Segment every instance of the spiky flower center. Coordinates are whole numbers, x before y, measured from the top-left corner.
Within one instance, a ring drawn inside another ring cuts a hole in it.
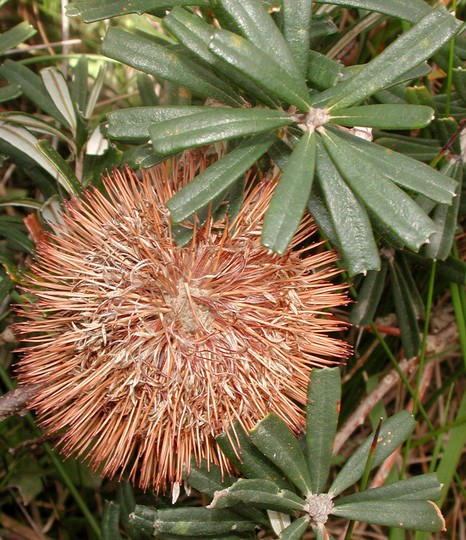
[[[307,380],[312,366],[325,365],[348,355],[346,344],[328,335],[345,327],[326,310],[348,302],[342,288],[327,281],[337,272],[332,263],[336,254],[306,245],[314,229],[309,217],[304,220],[295,242],[307,247],[291,250],[282,258],[262,248],[259,241],[262,220],[273,190],[274,182],[260,183],[249,189],[243,209],[233,223],[222,220],[195,227],[192,243],[183,249],[174,242],[165,201],[195,174],[196,162],[192,154],[180,160],[158,166],[139,180],[132,171],[116,172],[104,181],[108,196],[91,189],[83,199],[74,199],[64,208],[63,221],[38,248],[27,282],[27,291],[36,297],[20,311],[26,322],[17,326],[20,334],[33,345],[25,349],[20,365],[20,380],[43,386],[32,403],[43,427],[51,433],[60,433],[64,452],[87,456],[95,467],[102,465],[103,474],[112,475],[125,469],[142,486],[162,491],[182,480],[183,469],[189,466],[191,456],[216,462],[227,472],[229,465],[213,440],[236,420],[248,431],[268,412],[275,412],[297,431],[303,426],[302,406],[306,401]]]

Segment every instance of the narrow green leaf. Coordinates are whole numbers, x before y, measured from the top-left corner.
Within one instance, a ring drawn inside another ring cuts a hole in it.
[[[176,223],[186,219],[206,205],[218,195],[227,189],[263,155],[274,142],[273,137],[261,135],[248,140],[230,152],[224,157],[209,167],[167,202],[167,206],[170,211],[172,220]]]
[[[0,103],[13,99],[21,95],[22,92],[18,86],[14,84],[10,84],[5,86],[0,87]]]
[[[371,270],[378,270],[380,266],[380,258],[368,215],[364,207],[345,182],[319,139],[318,145],[316,169],[320,188],[325,205],[328,211],[332,229],[336,237],[336,246],[340,251],[346,267],[351,276]]]
[[[4,52],[17,46],[36,34],[36,31],[28,22],[24,21],[9,29],[0,35],[0,54],[4,53]]]
[[[370,271],[364,278],[363,283],[358,292],[357,301],[354,305],[351,311],[350,320],[351,324],[363,327],[368,325],[373,319],[385,286],[385,282],[388,268],[387,260],[383,260],[380,271]]]
[[[0,215],[0,236],[10,241],[15,243],[19,250],[29,253],[35,246],[28,236],[25,228],[22,219],[18,217],[5,215]]]
[[[68,137],[59,128],[55,128],[53,124],[40,119],[33,115],[19,112],[6,112],[4,113],[0,113],[0,121],[4,121],[11,124],[15,124],[26,128],[30,131],[50,135],[66,142],[72,148],[74,147],[74,143],[72,139]]]
[[[317,3],[331,4],[346,7],[360,9],[377,12],[394,17],[397,17],[414,23],[430,12],[431,8],[424,0],[411,0],[407,3],[406,0],[390,0],[390,2],[383,0],[313,0]]]
[[[430,162],[436,157],[441,149],[441,146],[438,139],[418,139],[408,136],[401,140],[399,136],[384,137],[376,138],[375,143],[392,151],[416,160]]]
[[[282,13],[283,25],[282,32],[296,63],[301,73],[306,74],[308,63],[308,56],[310,41],[310,32],[312,13],[312,3],[307,0],[282,0]]]
[[[98,74],[93,83],[91,87],[84,112],[84,119],[90,119],[93,113],[103,85],[107,68],[107,63],[103,63],[99,68]]]
[[[409,190],[422,194],[434,201],[450,204],[458,184],[453,179],[426,165],[401,154],[379,146],[347,133],[339,131],[338,135],[353,146],[352,153],[370,161],[379,168],[381,173],[398,185]],[[407,141],[402,137],[403,144]]]
[[[276,535],[280,534],[282,530],[289,526],[291,524],[291,520],[289,515],[284,513],[278,512],[271,510],[267,510],[267,515],[269,519],[271,528],[272,528]]]
[[[336,507],[343,504],[354,503],[365,501],[380,501],[382,506],[382,502],[388,500],[429,500],[434,501],[440,497],[441,485],[435,472],[402,480],[377,488],[365,490],[345,497],[337,498],[334,503]]]
[[[411,414],[406,411],[400,411],[383,422],[372,464],[372,468],[376,467],[410,436],[415,426],[415,422]],[[366,440],[352,455],[338,474],[328,491],[332,496],[336,496],[355,483],[360,479],[364,471],[368,453],[369,453],[373,438],[373,433]],[[349,519],[358,519],[352,517]]]
[[[429,237],[435,230],[434,224],[413,200],[399,188],[370,161],[361,155],[355,161],[355,151],[356,147],[337,135],[332,134],[329,130],[322,130],[322,138],[327,151],[338,168],[340,173],[358,197],[365,205],[374,224],[378,231],[391,242],[395,242],[401,246],[405,245],[416,252],[421,245],[427,242]]]
[[[310,99],[305,82],[304,77],[292,77],[279,63],[249,41],[237,35],[226,30],[216,30],[208,48],[215,54],[266,91],[290,104],[294,105],[300,110],[306,111],[310,109],[309,103]]]
[[[306,516],[302,516],[294,521],[287,527],[281,531],[278,537],[278,540],[300,540],[308,528],[309,524],[309,518]]]
[[[434,116],[434,112],[432,108],[420,105],[404,105],[377,104],[346,108],[330,115],[330,122],[336,124],[349,127],[358,126],[363,126],[389,130],[402,130],[423,128],[431,122]]]
[[[275,483],[271,481],[263,479],[240,479],[231,486],[216,492],[213,501],[208,507],[211,508],[227,508],[232,507],[241,502],[259,508],[268,509],[289,514],[293,514],[298,511],[303,511],[305,506],[305,501],[294,493],[286,489],[282,489]]]
[[[243,0],[239,2],[236,0],[211,0],[211,4],[220,18],[227,18],[229,25],[258,48],[267,56],[274,59],[286,71],[294,78],[299,77],[299,71],[296,65],[291,51],[283,36],[262,4],[256,0]]]
[[[70,127],[65,117],[56,106],[49,94],[41,78],[26,67],[19,63],[10,60],[6,60],[0,67],[0,75],[6,79],[11,83],[18,86],[24,94],[46,113],[50,115],[65,126]]]
[[[77,121],[69,90],[63,75],[56,67],[49,67],[41,70],[40,74],[45,87],[51,98],[65,119],[73,134],[75,135],[77,126]]]
[[[291,484],[284,478],[282,472],[263,456],[239,424],[235,422],[234,429],[230,428],[228,433],[223,433],[216,438],[217,443],[232,465],[237,469],[245,476],[251,478],[258,478],[273,481],[278,487],[287,489],[291,488]]]
[[[144,37],[132,34],[115,27],[109,27],[102,43],[102,52],[107,56],[127,64],[134,68],[172,82],[177,85],[187,88],[197,95],[206,99],[211,98],[230,106],[238,106],[242,103],[241,99],[229,86],[207,70],[189,60],[178,53],[170,50]]]
[[[69,179],[62,175],[61,173],[39,149],[37,145],[39,141],[37,138],[24,128],[0,122],[0,140],[3,140],[10,144],[15,155],[21,156],[21,154],[34,161],[55,179],[70,193],[74,191],[73,187],[69,184]]]
[[[306,413],[306,450],[308,467],[310,475],[312,493],[317,494],[322,492],[329,474],[333,448],[333,443],[335,436],[339,414],[341,391],[341,381],[339,368],[324,368],[312,370],[308,391]]]
[[[121,540],[122,537],[119,531],[119,518],[120,512],[119,505],[113,501],[105,501],[104,510],[102,517],[102,540]]]
[[[420,346],[420,333],[417,320],[415,307],[411,299],[410,290],[399,269],[394,261],[390,261],[389,265],[391,281],[391,288],[395,305],[395,309],[402,342],[406,357],[410,359],[419,354]]]
[[[117,498],[120,509],[120,517],[123,524],[126,525],[128,524],[130,514],[134,511],[136,504],[135,500],[132,485],[122,479],[118,484],[117,489]]]
[[[435,207],[432,217],[437,229],[430,239],[430,241],[425,248],[424,254],[428,257],[433,259],[444,260],[450,255],[451,249],[454,241],[457,223],[461,197],[463,168],[460,160],[451,159],[442,172],[458,181],[456,194],[451,205],[439,204]]]
[[[212,27],[199,16],[179,7],[174,7],[169,14],[164,17],[162,21],[164,25],[191,53],[195,54],[205,62],[211,66],[217,71],[227,77],[249,94],[255,97],[268,106],[274,108],[278,108],[277,100],[272,99],[266,92],[221,59],[214,55],[209,49],[209,45],[212,35]]]
[[[159,99],[156,94],[155,89],[154,79],[150,76],[140,72],[137,76],[137,85],[142,105],[145,106],[159,106]]]
[[[306,461],[298,442],[284,421],[274,414],[268,414],[251,432],[250,436],[253,443],[261,452],[285,474],[286,478],[290,480],[300,491],[303,495],[307,495],[312,492],[311,483],[307,466]]]
[[[365,66],[360,72],[336,86],[321,93],[313,100],[313,105],[320,107],[325,106],[335,111],[346,108],[359,102],[380,90],[387,87],[399,77],[430,57],[458,31],[461,23],[452,16],[442,5],[429,13],[407,32],[403,34],[379,55]]]
[[[325,236],[333,245],[337,249],[341,252],[341,247],[338,240],[328,208],[326,206],[324,198],[320,187],[319,182],[314,182],[310,197],[307,206],[308,210]]]
[[[151,520],[153,525],[152,532],[155,537],[165,534],[175,534],[192,538],[196,536],[225,534],[233,531],[237,533],[254,530],[256,523],[244,518],[236,513],[229,510],[221,509],[212,509],[199,507],[195,508],[183,507],[157,510],[137,505],[134,514],[139,517],[147,521]]]
[[[71,84],[70,90],[72,102],[74,103],[77,110],[81,115],[84,115],[88,98],[89,89],[88,86],[88,78],[89,74],[87,57],[85,55],[81,55],[73,70],[73,78]]]
[[[389,500],[382,503],[379,501],[369,501],[345,504],[334,507],[331,513],[333,515],[357,521],[368,522],[372,524],[394,527],[405,529],[413,529],[421,531],[436,532],[445,530],[445,523],[440,511],[436,505],[430,501],[396,500]]]
[[[262,245],[282,255],[288,247],[302,219],[311,190],[314,176],[316,149],[316,133],[308,131],[302,135],[301,139],[295,146],[285,165],[282,175],[276,187],[264,219],[261,241]]]
[[[114,111],[108,113],[109,124],[107,134],[110,139],[121,140],[129,142],[143,142],[150,139],[149,128],[151,124],[188,116],[205,111],[208,108],[201,106],[177,106],[173,107],[157,106],[146,106],[144,107],[131,107]]]
[[[199,5],[209,6],[209,0],[133,0],[129,3],[128,0],[105,0],[105,3],[100,0],[77,0],[65,6],[67,17],[81,17],[83,21],[87,23],[132,13],[141,14],[164,8],[170,8],[176,5],[180,6]]]
[[[69,165],[55,149],[51,145],[46,139],[44,139],[37,142],[36,146],[53,168],[55,172],[54,176],[56,177],[69,193],[80,194],[82,191],[82,186],[78,179]]]
[[[344,66],[340,63],[327,57],[321,53],[311,50],[309,52],[307,75],[308,82],[320,89],[326,89],[335,86],[339,80],[342,80],[344,75]]]
[[[224,140],[272,131],[292,123],[292,119],[287,113],[265,109],[254,108],[250,109],[236,109],[216,107],[206,108],[202,112],[190,115],[187,121],[182,117],[153,124],[148,128],[155,152],[159,154],[172,154],[192,147],[203,146]]]
[[[216,491],[224,489],[232,484],[232,479],[224,474],[217,465],[209,463],[204,459],[200,465],[198,465],[193,457],[190,464],[189,473],[184,472],[184,478],[189,484],[192,487],[198,491],[213,497]]]

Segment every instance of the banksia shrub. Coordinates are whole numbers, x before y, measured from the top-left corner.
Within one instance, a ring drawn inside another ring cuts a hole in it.
[[[247,181],[243,206],[236,217],[214,217],[214,211],[185,225],[184,233],[193,234],[190,243],[183,248],[175,242],[166,201],[206,165],[204,153],[189,153],[144,172],[140,180],[132,169],[117,170],[103,180],[107,196],[92,188],[65,204],[60,220],[38,243],[30,270],[24,276],[25,303],[18,310],[24,321],[16,325],[20,337],[27,342],[19,366],[20,383],[41,385],[31,403],[45,432],[58,436],[65,455],[75,453],[109,476],[124,473],[141,487],[164,492],[180,481],[192,455],[199,464],[203,458],[228,472],[231,467],[213,439],[237,421],[247,432],[267,413],[274,412],[296,432],[303,427],[302,407],[305,403],[308,378],[313,366],[325,366],[347,356],[347,344],[329,335],[345,327],[326,310],[348,302],[343,288],[328,281],[337,274],[334,253],[311,241],[315,228],[309,216],[304,218],[293,243],[282,258],[260,246],[260,232],[264,214],[273,193],[276,180]]]

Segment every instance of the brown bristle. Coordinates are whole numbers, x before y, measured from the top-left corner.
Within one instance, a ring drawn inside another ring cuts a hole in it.
[[[163,493],[182,480],[183,467],[189,467],[190,456],[219,464],[226,473],[230,466],[213,439],[236,420],[248,431],[269,412],[277,413],[295,431],[301,429],[309,374],[312,367],[332,364],[348,356],[348,345],[329,335],[346,327],[326,310],[348,303],[343,289],[329,280],[338,273],[333,263],[336,254],[308,241],[315,228],[309,216],[304,218],[292,247],[282,258],[259,245],[262,221],[276,181],[249,183],[242,212],[230,223],[227,219],[195,226],[193,243],[182,248],[173,241],[166,201],[205,165],[203,154],[186,152],[182,158],[159,165],[138,177],[129,167],[104,179],[107,196],[94,189],[64,205],[62,221],[38,246],[30,271],[25,277],[27,290],[36,300],[19,308],[19,315],[26,320],[15,327],[25,342],[19,367],[20,383],[41,385],[31,404],[47,433],[59,434],[63,453],[85,457],[107,477],[126,471],[137,485]]]

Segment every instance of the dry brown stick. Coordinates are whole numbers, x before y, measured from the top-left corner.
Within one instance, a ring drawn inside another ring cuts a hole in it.
[[[361,403],[340,429],[335,437],[334,448],[334,454],[338,453],[343,445],[357,428],[364,423],[368,415],[377,402],[383,398],[398,382],[400,377],[396,369],[392,369],[380,382],[376,387]],[[457,326],[453,322],[445,327],[435,335],[429,335],[427,342],[427,350],[429,355],[435,354],[451,346],[457,339]],[[406,374],[413,370],[418,362],[417,357],[410,360],[404,359],[399,362],[399,369]]]
[[[35,394],[41,385],[36,384],[34,385],[29,385],[21,386],[7,393],[0,397],[0,422],[12,415],[16,414],[25,415],[28,411],[28,403]]]

